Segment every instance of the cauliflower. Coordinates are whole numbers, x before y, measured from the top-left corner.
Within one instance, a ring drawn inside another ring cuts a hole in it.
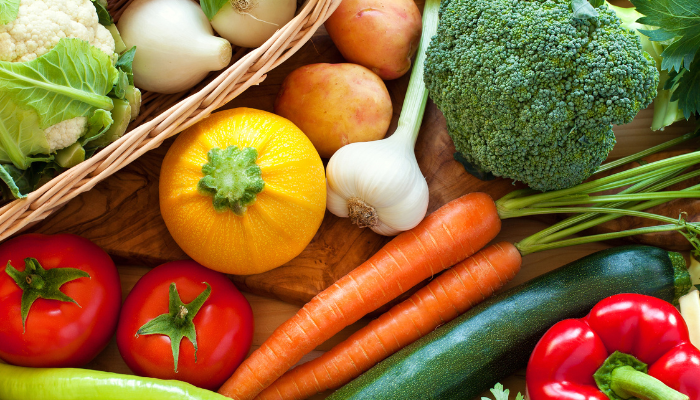
[[[19,62],[31,61],[50,51],[61,38],[76,38],[84,40],[109,55],[115,53],[115,42],[109,30],[99,23],[95,7],[90,0],[21,0],[17,19],[5,25],[0,25],[0,61]],[[87,129],[87,117],[77,117],[72,119],[63,121],[46,129],[45,134],[52,152],[72,145]]]
[[[55,151],[69,146],[76,142],[87,130],[88,117],[76,117],[71,119],[65,120],[49,127],[44,130],[45,135],[49,145],[50,152],[55,152]]]
[[[2,199],[23,198],[64,168],[70,168],[83,160],[97,149],[105,146],[123,135],[129,123],[138,113],[140,105],[140,91],[134,87],[131,65],[136,48],[126,49],[103,3],[94,3],[90,0],[19,0],[6,3],[0,9],[0,178],[7,186],[0,185]],[[43,85],[37,85],[35,80],[41,80]]]
[[[95,7],[90,0],[20,0],[19,13],[15,20],[5,25],[0,25],[0,61],[21,62],[30,61],[50,51],[58,42],[62,38],[78,38],[86,41],[111,56],[115,51],[115,41],[107,28],[99,24],[98,17]]]

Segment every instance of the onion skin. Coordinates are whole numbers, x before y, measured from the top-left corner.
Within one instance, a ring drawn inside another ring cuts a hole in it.
[[[197,4],[189,0],[135,0],[125,10],[118,23],[118,28],[127,47],[137,46],[133,67],[135,85],[144,90],[161,93],[176,93],[191,88],[205,78],[209,72],[219,70],[228,66],[232,55],[232,48],[229,42],[213,35],[213,31],[204,13]]]
[[[228,40],[231,44],[242,47],[251,48],[259,47],[294,17],[297,5],[296,0],[249,0],[241,4],[250,4],[246,10],[238,11],[234,9],[230,1],[223,6],[211,21],[211,25],[220,36]]]

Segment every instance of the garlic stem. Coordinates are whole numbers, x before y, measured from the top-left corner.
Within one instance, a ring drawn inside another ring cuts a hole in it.
[[[440,0],[427,0],[424,6],[422,19],[422,31],[420,40],[415,59],[413,64],[406,95],[399,118],[396,131],[391,135],[389,139],[393,139],[395,143],[404,143],[413,149],[415,145],[426,107],[428,96],[424,80],[424,65],[426,57],[426,50],[432,37],[436,34],[439,18],[438,12],[440,4]]]
[[[358,142],[344,146],[331,157],[327,167],[327,185],[328,189],[327,206],[332,213],[341,217],[350,217],[352,222],[362,227],[369,227],[377,233],[389,236],[413,228],[424,218],[428,203],[428,187],[416,160],[414,148],[424,113],[428,96],[423,77],[426,48],[437,30],[440,0],[429,0],[425,3],[423,15],[423,29],[417,54],[410,77],[407,92],[396,130],[389,138],[371,142]]]
[[[423,77],[424,75],[424,65],[426,57],[426,50],[431,39],[436,34],[438,22],[438,11],[432,12],[431,8],[439,8],[439,0],[430,0],[424,5],[422,34],[410,77],[407,92],[400,115],[397,128],[391,138],[396,137],[396,141],[410,145],[412,150],[415,145],[427,103],[428,95]]]

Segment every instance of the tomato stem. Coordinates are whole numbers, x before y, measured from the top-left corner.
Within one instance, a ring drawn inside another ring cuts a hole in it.
[[[203,305],[209,297],[211,293],[211,286],[206,282],[202,282],[206,285],[206,289],[191,302],[185,305],[182,301],[177,290],[176,284],[174,282],[169,285],[169,312],[160,315],[149,321],[138,329],[136,336],[158,334],[167,335],[170,339],[174,365],[174,371],[177,372],[180,344],[183,338],[187,338],[193,344],[195,352],[195,363],[197,360],[197,351],[198,349],[195,326],[193,320]]]
[[[43,268],[37,259],[33,258],[26,258],[24,271],[20,271],[14,268],[9,260],[6,266],[5,271],[15,282],[23,292],[21,300],[21,313],[23,329],[24,334],[26,331],[26,321],[32,304],[38,299],[48,299],[74,303],[79,307],[81,306],[72,298],[60,291],[61,286],[71,281],[84,277],[90,278],[89,274],[83,270],[72,268],[52,268],[47,270]]]

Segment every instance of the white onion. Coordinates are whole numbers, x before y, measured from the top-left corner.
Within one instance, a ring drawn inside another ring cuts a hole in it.
[[[136,47],[133,69],[135,86],[150,91],[161,93],[175,93],[191,88],[203,79],[209,72],[223,69],[229,64],[232,54],[231,44],[227,40],[215,36],[207,18],[201,8],[190,0],[135,0],[125,10],[117,25],[127,48]]]
[[[229,0],[219,11],[210,22],[214,30],[220,35],[236,46],[251,48],[258,47],[293,18],[296,10],[296,0]]]

